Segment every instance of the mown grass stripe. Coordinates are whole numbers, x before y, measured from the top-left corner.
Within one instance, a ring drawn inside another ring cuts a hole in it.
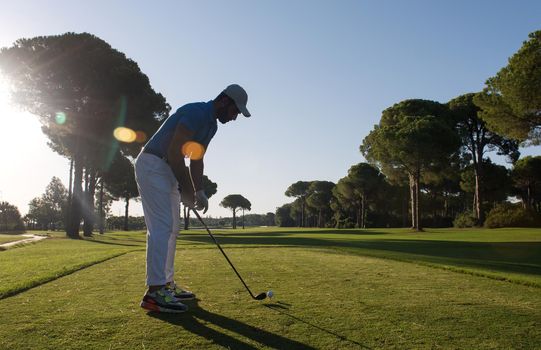
[[[87,268],[124,255],[134,251],[127,251],[102,258],[97,260],[86,262],[82,264],[75,265],[56,273],[53,275],[33,280],[22,286],[18,286],[10,289],[8,289],[0,294],[0,300],[16,295],[52,281],[56,280],[60,278],[74,273],[83,270]]]
[[[353,250],[354,249],[347,249],[336,247],[322,248],[315,246],[312,248],[320,248],[320,250],[338,253],[344,253],[359,256],[402,262],[448,271],[496,280],[526,286],[537,288],[541,288],[541,283],[515,277],[510,277],[501,273],[483,272],[477,269],[470,269],[463,267],[459,267],[443,264],[432,263],[414,259],[383,254],[371,254],[366,252]]]

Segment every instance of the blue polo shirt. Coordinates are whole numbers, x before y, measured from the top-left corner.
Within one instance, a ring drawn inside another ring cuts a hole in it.
[[[168,117],[162,124],[158,130],[151,138],[145,146],[145,150],[155,155],[163,157],[167,155],[168,148],[178,124],[182,124],[189,130],[194,132],[193,140],[203,145],[207,149],[209,143],[217,131],[217,121],[212,100],[207,102],[200,102],[187,104],[181,107],[173,114]]]

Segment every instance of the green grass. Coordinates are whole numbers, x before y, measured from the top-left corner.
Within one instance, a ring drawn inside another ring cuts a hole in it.
[[[0,252],[0,292],[0,299],[12,295],[86,267],[120,255],[132,250],[122,246],[95,243],[89,240],[51,239],[46,240],[33,244]]]
[[[28,238],[29,237],[23,237],[21,232],[16,234],[0,234],[0,244],[2,244],[16,241]]]
[[[137,306],[144,290],[144,233],[111,233],[88,240],[51,239],[32,245],[0,252],[0,278],[5,286],[15,286],[22,280],[34,280],[34,269],[51,280],[0,300],[0,348],[34,349],[171,349],[251,349],[268,348],[291,349],[428,349],[439,348],[490,349],[537,348],[541,342],[541,284],[541,230],[510,229],[502,230],[430,230],[419,234],[404,230],[311,230],[270,229],[217,230],[215,235],[255,294],[273,288],[276,298],[262,302],[251,301],[240,282],[204,232],[195,230],[183,233],[178,243],[176,266],[178,279],[199,295],[189,312],[181,315],[146,314]],[[53,277],[67,266],[70,272],[59,278]]]

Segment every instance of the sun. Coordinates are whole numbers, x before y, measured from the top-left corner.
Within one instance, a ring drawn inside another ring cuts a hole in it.
[[[17,108],[10,100],[10,90],[8,82],[4,77],[0,76],[0,126],[3,132],[0,141],[0,149],[8,150],[11,149],[17,149],[21,152],[28,150],[35,149],[37,140],[43,142],[43,138],[40,128],[39,120],[34,116]]]

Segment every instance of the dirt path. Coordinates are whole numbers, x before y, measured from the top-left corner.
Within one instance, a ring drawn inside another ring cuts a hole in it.
[[[42,240],[48,238],[45,236],[41,236],[30,234],[24,234],[20,236],[27,237],[29,237],[24,239],[6,243],[2,244],[0,244],[0,248],[2,248],[6,249],[16,245],[23,244],[25,244]]]

